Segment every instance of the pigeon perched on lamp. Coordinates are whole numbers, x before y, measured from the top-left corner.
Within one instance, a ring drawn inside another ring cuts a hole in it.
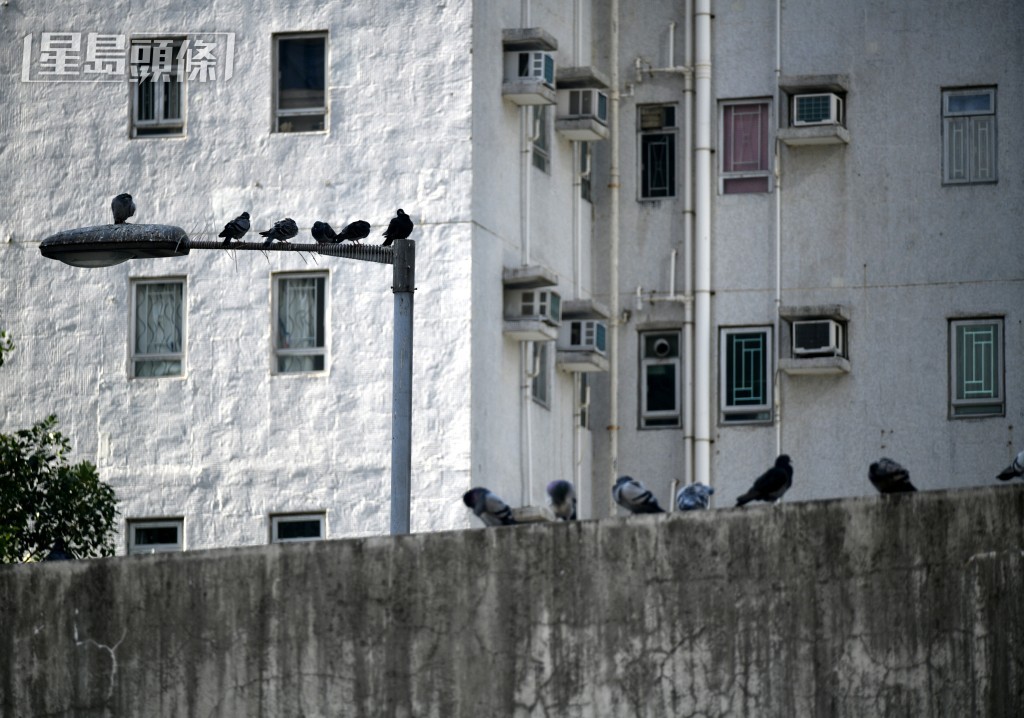
[[[397,239],[405,239],[409,237],[413,229],[413,222],[402,209],[397,209],[397,215],[390,222],[388,227],[383,233],[385,240],[381,246],[389,246]]]
[[[714,493],[714,489],[706,484],[700,483],[695,483],[682,487],[678,492],[676,498],[676,505],[679,511],[705,510],[709,508],[710,500],[710,495]]]
[[[564,480],[554,480],[547,485],[547,493],[549,497],[553,513],[559,518],[568,521],[577,520],[577,499],[574,487],[571,482]]]
[[[111,206],[115,225],[125,223],[127,219],[135,214],[136,208],[132,195],[125,193],[117,195],[112,201]]]
[[[249,212],[243,212],[241,215],[227,223],[224,228],[218,236],[225,239],[224,244],[227,245],[233,240],[239,240],[247,233],[250,228]]]
[[[510,507],[499,497],[487,489],[478,487],[468,490],[463,496],[463,501],[466,506],[472,509],[473,513],[487,526],[511,525],[517,523],[512,516]]]
[[[1024,476],[1024,451],[1020,451],[1016,456],[1009,466],[1002,470],[997,476],[998,480],[1006,481],[1018,477]]]
[[[876,462],[872,463],[869,467],[868,478],[872,485],[882,494],[916,492],[916,488],[912,485],[907,469],[895,461],[886,457],[882,457]]]
[[[737,499],[736,506],[742,506],[751,501],[764,501],[778,502],[792,485],[793,471],[789,455],[783,454],[777,458],[773,467],[769,469],[756,479],[751,489]]]
[[[265,247],[270,246],[274,240],[285,242],[290,239],[296,236],[298,232],[298,227],[294,220],[286,217],[285,219],[275,222],[271,229],[260,232],[259,234],[267,238],[263,245]]]
[[[338,235],[328,223],[320,221],[315,221],[311,228],[311,234],[318,243],[334,243],[338,241]]]
[[[659,513],[664,512],[651,492],[639,481],[627,476],[622,476],[616,482],[613,488],[612,493],[615,503],[634,514]]]
[[[338,236],[340,241],[351,241],[355,242],[368,236],[370,231],[370,224],[362,220],[357,220],[347,225],[343,228]]]

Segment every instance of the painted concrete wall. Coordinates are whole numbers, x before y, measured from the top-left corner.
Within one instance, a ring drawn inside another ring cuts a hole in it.
[[[1024,486],[990,488],[668,516],[223,550],[188,554],[0,567],[0,646],[8,659],[0,663],[0,710],[9,715],[438,716],[673,717],[688,715],[1007,716],[1024,712],[1024,585]]]

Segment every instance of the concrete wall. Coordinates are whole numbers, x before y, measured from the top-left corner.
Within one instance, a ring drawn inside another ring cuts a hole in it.
[[[0,568],[0,711],[11,716],[406,716],[446,718],[461,716],[657,717],[701,716],[1011,716],[1024,712],[1024,488],[1019,485],[676,515],[252,548]]]

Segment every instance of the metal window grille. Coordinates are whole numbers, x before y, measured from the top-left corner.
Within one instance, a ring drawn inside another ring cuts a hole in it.
[[[950,359],[951,381],[951,413],[953,417],[988,415],[1003,415],[1004,409],[1002,346],[1002,319],[981,319],[977,320],[960,320],[951,322],[951,355]]]
[[[995,87],[976,89],[952,90],[943,92],[943,183],[948,184],[990,183],[997,181],[996,161],[997,153]]]
[[[771,421],[772,385],[770,330],[758,328],[745,329],[723,329],[721,347],[721,406],[724,422],[762,422]]]

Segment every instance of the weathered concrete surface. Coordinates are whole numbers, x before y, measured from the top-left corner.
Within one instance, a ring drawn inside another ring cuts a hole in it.
[[[989,488],[654,517],[247,548],[0,569],[0,709],[8,716],[559,716],[966,716],[1024,715],[1024,484]]]

